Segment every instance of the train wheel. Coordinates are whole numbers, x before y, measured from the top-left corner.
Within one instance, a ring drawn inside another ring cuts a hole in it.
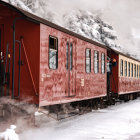
[[[134,99],[134,95],[132,94],[130,94],[130,100],[133,100]]]
[[[130,98],[128,94],[124,95],[124,102],[128,102]]]

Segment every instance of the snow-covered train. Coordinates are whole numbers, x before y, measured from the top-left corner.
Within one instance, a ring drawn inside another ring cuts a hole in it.
[[[112,49],[99,43],[63,28],[50,22],[9,4],[0,0],[0,50],[1,54],[0,65],[0,96],[9,96],[14,99],[21,100],[27,100],[31,103],[35,104],[40,107],[46,106],[59,105],[69,103],[75,106],[95,106],[104,102],[108,104],[114,103],[116,99],[122,99],[127,100],[136,98],[139,94],[140,90],[140,61]]]

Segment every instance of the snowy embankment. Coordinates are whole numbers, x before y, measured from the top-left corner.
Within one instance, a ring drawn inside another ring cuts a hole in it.
[[[69,119],[44,125],[43,127],[26,131],[21,134],[20,135],[20,140],[30,140],[34,137],[34,140],[82,140],[97,140],[101,139],[110,140],[139,140],[140,138],[140,99],[136,99],[138,100],[128,102],[128,103],[119,104],[115,106],[111,106],[105,109],[95,111],[85,115],[79,116]]]

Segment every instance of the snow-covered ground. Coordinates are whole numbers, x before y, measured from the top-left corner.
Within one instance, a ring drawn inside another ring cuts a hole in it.
[[[0,140],[19,140],[19,138],[15,131],[16,127],[15,125],[11,125],[10,128],[6,129],[4,132],[0,133]]]
[[[120,104],[113,106],[111,106],[105,109],[94,111],[90,113],[83,115],[75,117],[61,121],[58,122],[48,123],[42,127],[41,128],[37,128],[25,131],[20,134],[20,140],[32,140],[30,139],[37,140],[99,140],[103,139],[108,140],[140,140],[140,99],[136,99],[138,100],[128,102],[126,103]]]

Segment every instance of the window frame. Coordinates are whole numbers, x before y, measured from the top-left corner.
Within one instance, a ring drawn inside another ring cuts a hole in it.
[[[70,59],[70,68],[68,69],[72,70],[73,68],[73,44],[74,43],[70,42],[70,46],[68,47],[70,47],[69,52],[70,50],[70,57],[69,55]],[[72,52],[71,50],[72,47]]]
[[[139,79],[140,77],[140,64],[139,66]]]
[[[66,45],[66,70],[70,69],[69,68],[69,42],[67,40]]]
[[[58,37],[52,36],[54,35],[49,35],[49,45],[48,49],[49,47],[48,51],[49,55],[48,56],[48,61],[49,69],[54,70],[58,69]],[[50,67],[50,48],[52,50],[50,47],[50,38],[52,38],[56,39],[57,44],[56,47],[57,45],[56,53],[57,51],[56,58],[57,56],[56,61],[56,68],[55,69]]]
[[[127,61],[125,59],[124,64],[124,76],[127,77],[127,73],[128,71],[127,70],[128,66],[127,65]]]
[[[131,65],[131,77],[134,77],[134,67],[132,62]]]
[[[134,76],[136,79],[136,64],[134,64]]]
[[[101,74],[105,74],[106,70],[105,72],[105,63],[107,62],[105,60],[106,56],[105,58],[105,53],[101,53]],[[102,61],[103,59],[102,58],[104,54],[104,61]],[[104,69],[102,66],[104,62]],[[102,70],[102,68],[103,68],[103,69]],[[103,70],[104,70],[104,71],[103,72]]]
[[[132,63],[128,62],[128,77],[131,77],[131,64]]]
[[[136,76],[138,79],[138,73],[139,69],[138,68],[138,63],[136,66],[136,71],[137,71]]]
[[[122,59],[120,59],[120,76],[124,76],[124,60]]]
[[[94,51],[94,73],[96,74],[100,73],[99,72],[99,51],[95,50]],[[95,71],[95,52],[97,52],[97,73]]]
[[[88,75],[89,74],[91,73],[91,49],[90,48],[86,48],[85,51],[85,71]],[[90,59],[90,71],[88,73],[86,67],[87,69],[87,62],[86,64],[87,60],[86,62],[87,59]],[[86,50],[89,50],[90,54],[89,52],[89,57],[87,57]]]

